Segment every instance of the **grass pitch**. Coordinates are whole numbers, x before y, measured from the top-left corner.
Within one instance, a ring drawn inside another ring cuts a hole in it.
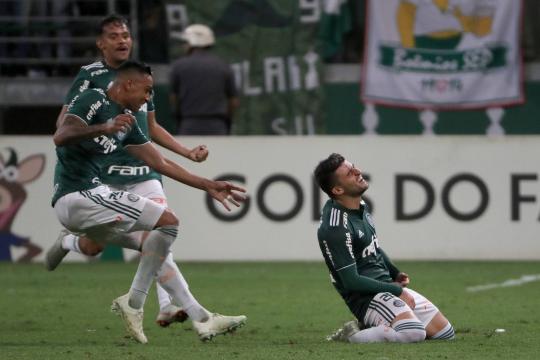
[[[359,345],[326,342],[324,338],[352,316],[331,285],[324,263],[188,263],[179,265],[198,300],[210,310],[226,314],[247,314],[249,323],[232,335],[221,336],[208,343],[199,342],[189,322],[162,329],[153,323],[158,309],[154,287],[145,307],[145,331],[150,344],[141,345],[126,337],[121,320],[109,312],[111,300],[127,291],[136,268],[135,264],[97,262],[88,264],[62,264],[55,272],[47,273],[42,265],[0,264],[0,359],[286,359],[534,359],[540,358],[540,317],[539,313],[540,281],[531,281],[518,286],[496,288],[475,292],[467,292],[466,287],[518,279],[525,275],[540,275],[540,262],[398,262],[399,267],[411,276],[411,287],[430,298],[452,322],[457,333],[456,341],[429,341],[418,344],[371,344]],[[505,329],[505,333],[494,333],[497,328]]]

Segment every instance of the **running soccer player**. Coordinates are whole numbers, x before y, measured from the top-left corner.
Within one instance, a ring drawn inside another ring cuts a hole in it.
[[[326,339],[355,343],[386,342],[398,342],[405,343],[422,341],[426,339],[454,339],[454,330],[451,324],[433,303],[419,293],[407,288],[410,280],[408,275],[400,271],[390,260],[380,246],[376,233],[373,221],[366,203],[362,199],[362,195],[369,187],[360,170],[340,155],[335,153],[319,163],[314,172],[315,177],[320,187],[330,198],[324,206],[317,235],[320,248],[330,273],[333,284],[357,320],[348,322],[335,333]]]
[[[157,202],[127,191],[113,191],[99,181],[106,158],[123,147],[132,155],[163,174],[179,182],[203,190],[230,210],[227,201],[237,206],[245,198],[239,193],[245,190],[230,183],[210,180],[194,175],[161,154],[145,136],[131,112],[136,112],[150,97],[153,81],[149,67],[138,62],[126,61],[117,70],[117,75],[113,83],[106,92],[100,89],[89,89],[74,98],[70,104],[63,120],[54,135],[57,157],[54,180],[54,192],[52,202],[56,215],[63,226],[73,233],[86,234],[89,238],[141,251],[139,266],[129,292],[113,301],[112,309],[121,316],[130,335],[140,343],[146,343],[147,339],[143,331],[143,307],[150,287],[155,276],[177,304],[182,302],[183,285],[177,267],[163,262],[170,254],[170,248],[176,237],[178,229],[178,220],[172,211]],[[191,311],[190,316],[205,326],[210,322],[223,320],[207,314],[204,308],[199,308],[199,312]],[[149,231],[148,238],[141,244],[140,237],[131,235],[142,230]],[[242,324],[246,317],[238,317]]]
[[[57,121],[57,127],[61,125],[68,106],[74,98],[89,88],[97,88],[106,91],[116,76],[117,68],[129,58],[132,46],[132,39],[125,18],[112,14],[101,21],[96,44],[103,56],[103,60],[82,67],[66,96],[65,103]],[[104,169],[100,175],[101,181],[117,191],[124,190],[146,197],[167,207],[167,201],[161,184],[161,175],[125,151],[121,149],[107,156],[103,163]],[[154,104],[151,97],[134,115],[143,134],[160,145],[178,154],[197,162],[204,161],[208,155],[207,147],[202,144],[190,150],[176,141],[174,137],[158,124],[155,117]],[[165,261],[171,267],[175,268],[183,286],[183,295],[182,308],[173,304],[170,295],[156,282],[160,310],[156,322],[161,326],[165,327],[176,321],[184,322],[191,313],[198,314],[203,308],[190,291],[188,285],[174,261],[171,252]],[[104,249],[104,243],[96,242],[84,236],[74,235],[63,229],[55,243],[46,254],[46,267],[51,271],[57,267],[70,250],[90,256],[96,256]],[[212,319],[203,326],[192,317],[193,323],[200,338],[206,340],[210,337],[234,330],[239,321],[238,317],[215,315],[205,310]],[[145,234],[141,231],[138,235],[142,243]],[[219,319],[210,327],[214,318]]]

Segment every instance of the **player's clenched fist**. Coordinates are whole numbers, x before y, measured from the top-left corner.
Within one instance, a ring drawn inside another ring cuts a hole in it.
[[[114,117],[112,121],[108,122],[105,129],[105,134],[113,134],[119,132],[127,133],[131,128],[135,120],[134,116],[130,114],[120,114]]]

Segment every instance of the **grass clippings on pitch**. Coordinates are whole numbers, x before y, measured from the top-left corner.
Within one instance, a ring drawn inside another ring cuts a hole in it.
[[[452,322],[458,335],[455,341],[429,341],[418,344],[359,344],[328,343],[323,338],[352,317],[332,287],[324,264],[307,262],[245,263],[188,263],[179,265],[198,300],[210,310],[226,314],[247,314],[249,323],[232,335],[221,336],[208,343],[200,343],[189,323],[176,324],[164,329],[154,324],[157,306],[154,287],[145,307],[145,331],[150,344],[141,345],[126,337],[122,322],[109,311],[111,300],[128,291],[137,264],[95,262],[88,264],[63,264],[53,273],[46,272],[43,265],[0,264],[0,359],[262,359],[396,359],[537,359],[540,355],[540,316],[538,310],[540,280],[509,287],[498,287],[484,291],[468,292],[466,287],[501,283],[527,275],[540,275],[540,262],[398,262],[399,267],[411,276],[411,287],[430,298]],[[494,332],[499,327],[506,330],[501,333]]]

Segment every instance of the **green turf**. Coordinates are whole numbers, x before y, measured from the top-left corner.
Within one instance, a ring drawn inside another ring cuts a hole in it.
[[[174,325],[164,330],[153,324],[157,309],[155,290],[146,304],[145,331],[150,344],[140,345],[125,337],[121,321],[109,312],[110,301],[128,290],[136,264],[97,263],[85,264],[63,264],[53,273],[46,272],[42,265],[24,265],[0,264],[0,359],[311,359],[540,359],[540,321],[539,308],[540,282],[533,282],[520,286],[470,293],[466,292],[467,286],[498,282],[528,274],[540,274],[540,262],[399,262],[400,268],[411,275],[411,287],[429,297],[449,318],[457,331],[457,341],[429,341],[419,344],[374,344],[358,345],[325,342],[324,337],[352,317],[330,284],[327,272],[323,263],[187,263],[181,267],[195,295],[209,309],[227,314],[248,314],[248,325],[232,335],[218,337],[209,343],[200,343],[188,323]],[[506,333],[494,334],[496,328],[506,328]]]

